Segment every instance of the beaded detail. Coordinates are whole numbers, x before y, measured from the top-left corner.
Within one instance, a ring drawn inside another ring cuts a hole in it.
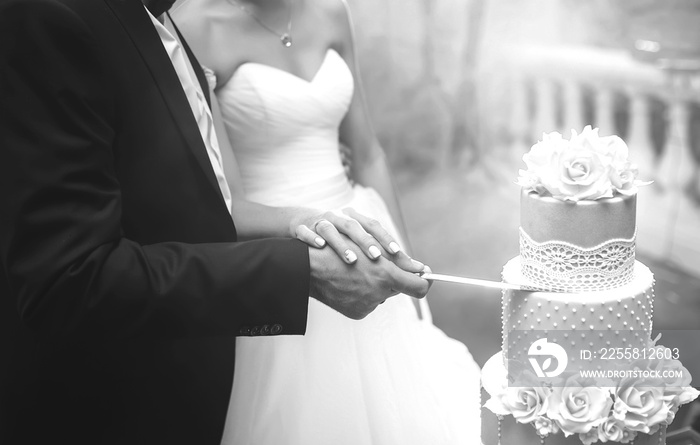
[[[535,241],[520,227],[520,249],[522,274],[535,285],[558,291],[575,292],[598,291],[612,289],[625,285],[632,280],[634,270],[636,233],[629,239],[613,239],[591,248],[583,248],[567,242],[559,241],[552,241],[541,243]]]

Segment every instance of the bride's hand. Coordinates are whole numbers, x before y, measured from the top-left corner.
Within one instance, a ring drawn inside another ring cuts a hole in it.
[[[340,212],[335,211],[313,214],[302,215],[292,220],[290,227],[294,236],[313,247],[322,248],[327,243],[346,263],[351,264],[357,260],[357,254],[340,235],[342,233],[352,240],[369,259],[376,260],[383,255],[403,269],[410,272],[421,272],[425,265],[412,259],[404,253],[398,243],[377,220],[362,215],[350,207]]]

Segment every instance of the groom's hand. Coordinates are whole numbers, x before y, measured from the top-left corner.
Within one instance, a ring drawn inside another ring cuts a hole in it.
[[[402,269],[385,257],[381,257],[374,261],[361,255],[354,264],[348,264],[343,261],[330,249],[321,249],[309,248],[310,267],[311,271],[310,282],[310,295],[346,316],[358,320],[364,318],[386,299],[401,292],[416,298],[423,298],[429,290],[429,282],[412,273]],[[347,239],[348,244],[353,242]]]

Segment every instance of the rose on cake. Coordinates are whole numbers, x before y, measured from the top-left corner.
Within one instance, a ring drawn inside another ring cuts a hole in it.
[[[593,200],[612,197],[616,194],[631,195],[637,193],[637,186],[647,184],[637,180],[637,166],[628,160],[629,149],[623,140],[617,136],[600,137],[599,130],[587,125],[579,135],[574,129],[571,138],[566,141],[559,132],[544,133],[542,140],[535,144],[523,157],[527,170],[520,170],[517,184],[527,190],[532,190],[541,195],[550,195],[558,200],[568,201]]]
[[[613,417],[622,422],[627,430],[653,434],[658,430],[660,424],[665,423],[668,418],[669,406],[664,399],[664,389],[653,385],[654,383],[641,380],[635,377],[622,379],[615,392],[615,401],[613,407]]]
[[[602,423],[607,416],[613,404],[610,392],[607,388],[596,387],[593,383],[578,378],[574,375],[568,379],[563,387],[558,387],[553,389],[547,413],[548,417],[556,421],[563,433],[567,436],[576,433],[585,434]]]
[[[623,422],[610,415],[609,417],[598,426],[597,431],[598,439],[602,442],[608,442],[608,441],[624,443],[628,443],[636,437],[637,433],[636,431],[627,431]],[[590,443],[593,443],[597,440],[594,440]]]
[[[695,400],[700,394],[698,390],[691,386],[692,377],[689,371],[678,359],[672,358],[674,355],[672,350],[662,345],[655,345],[656,341],[651,341],[648,349],[655,351],[652,356],[656,359],[644,360],[632,364],[631,366],[651,371],[656,377],[652,385],[663,388],[663,400],[665,405],[667,417],[663,423],[670,424],[674,419],[676,413],[681,406]]]

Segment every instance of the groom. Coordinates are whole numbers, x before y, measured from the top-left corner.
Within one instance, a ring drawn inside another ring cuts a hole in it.
[[[233,379],[235,335],[304,334],[309,294],[343,313],[359,318],[398,289],[420,298],[427,292],[428,283],[386,261],[373,262],[361,257],[354,266],[347,266],[329,249],[310,249],[295,239],[271,239],[239,243],[228,211],[226,197],[200,128],[184,85],[145,6],[158,18],[172,1],[108,0],[0,0],[0,292],[0,444],[219,444]],[[198,79],[203,78],[199,65],[188,60]]]

